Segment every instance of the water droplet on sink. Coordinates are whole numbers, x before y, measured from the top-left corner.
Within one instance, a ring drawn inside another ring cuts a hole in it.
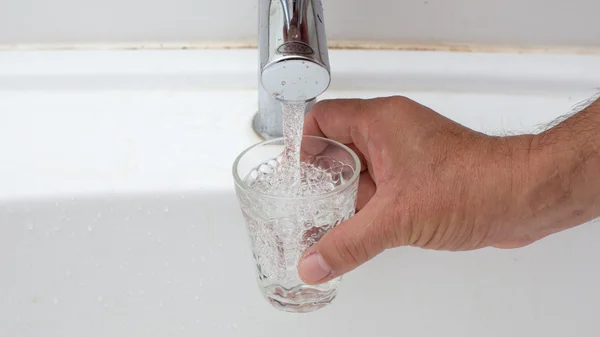
[[[57,298],[53,298],[53,304],[55,304],[55,305],[59,303],[57,302],[59,302]]]
[[[148,236],[152,236],[152,232],[148,232],[147,234]]]
[[[62,229],[60,227],[56,226],[54,227],[53,228],[54,233],[55,232],[58,232]]]
[[[201,261],[204,262],[206,261],[206,258],[203,256],[201,256]]]
[[[92,232],[93,231],[93,227],[90,225],[88,225],[87,228],[89,232]]]
[[[104,300],[102,296],[98,296],[97,298],[98,302],[102,303]]]
[[[282,81],[281,84],[281,85],[285,86],[287,84],[286,81]]]
[[[169,212],[169,208],[168,207],[164,207],[164,212],[167,213]]]
[[[27,229],[29,230],[33,230],[34,227],[32,223],[27,223]]]
[[[65,276],[67,277],[70,277],[72,273],[70,270],[68,270],[65,272]]]

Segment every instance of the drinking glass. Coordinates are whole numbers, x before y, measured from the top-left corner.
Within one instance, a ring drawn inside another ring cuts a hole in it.
[[[302,184],[303,191],[292,196],[281,189],[291,187],[285,185],[268,193],[253,187],[252,183],[261,175],[268,174],[281,168],[284,157],[284,143],[283,138],[265,141],[249,148],[239,155],[234,164],[233,171],[237,196],[246,222],[257,273],[257,280],[262,293],[271,304],[281,310],[292,312],[310,312],[326,306],[335,298],[341,277],[319,285],[307,285],[298,276],[297,265],[305,250],[318,241],[329,231],[354,215],[360,171],[360,161],[355,153],[346,146],[332,140],[318,137],[303,136],[300,159],[303,165],[311,165],[319,170],[317,175],[302,178],[311,183]],[[329,190],[322,192],[314,190],[313,185],[323,181],[331,182]]]

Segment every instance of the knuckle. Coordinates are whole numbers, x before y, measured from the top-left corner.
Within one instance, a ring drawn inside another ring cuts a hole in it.
[[[359,240],[355,240],[346,236],[345,239],[335,241],[334,246],[339,259],[345,263],[352,265],[358,265],[367,259],[366,253],[366,249],[364,243]]]
[[[316,103],[312,106],[308,114],[314,116],[319,115],[327,111],[328,109],[329,102],[328,100],[324,100]]]

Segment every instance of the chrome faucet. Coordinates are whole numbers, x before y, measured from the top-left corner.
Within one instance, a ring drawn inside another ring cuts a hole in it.
[[[253,121],[253,127],[258,134],[267,139],[282,137],[282,113],[281,102],[307,102],[307,111],[312,105],[318,96],[328,88],[331,81],[328,51],[321,0],[259,0],[259,109]]]

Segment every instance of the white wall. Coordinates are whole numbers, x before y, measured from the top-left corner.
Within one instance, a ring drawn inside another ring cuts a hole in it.
[[[442,43],[559,46],[600,46],[600,1],[596,0],[324,0],[327,29],[331,40],[372,40],[403,43],[434,44]],[[153,43],[194,44],[212,41],[245,42],[254,41],[256,32],[256,0],[0,0],[0,44],[62,44],[85,43],[123,43],[130,44]]]

